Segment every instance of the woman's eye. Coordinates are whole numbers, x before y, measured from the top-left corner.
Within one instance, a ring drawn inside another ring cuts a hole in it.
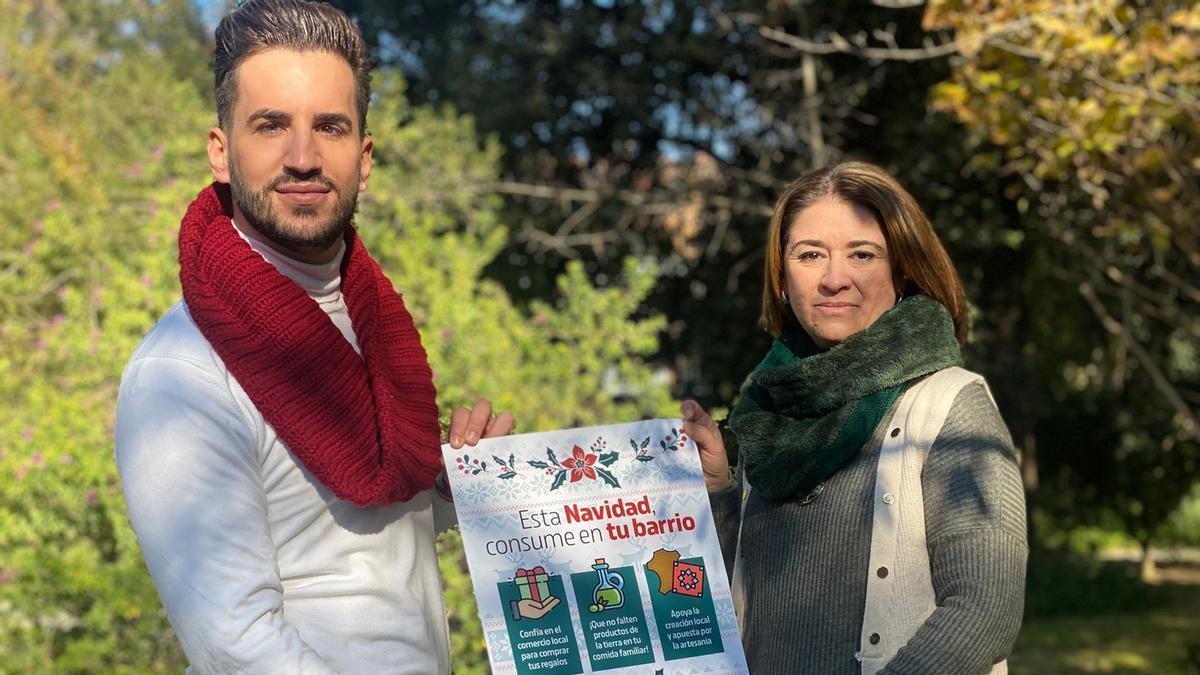
[[[812,262],[820,259],[821,255],[818,251],[804,251],[794,254],[794,259],[803,262]]]
[[[850,255],[851,260],[857,263],[870,263],[878,257],[875,253],[868,251],[855,251]]]

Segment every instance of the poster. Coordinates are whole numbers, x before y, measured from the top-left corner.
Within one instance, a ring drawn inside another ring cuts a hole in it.
[[[681,430],[681,420],[650,421],[488,439],[457,450],[442,446],[493,673],[526,675],[573,675],[581,673],[747,673],[731,597],[695,445]]]

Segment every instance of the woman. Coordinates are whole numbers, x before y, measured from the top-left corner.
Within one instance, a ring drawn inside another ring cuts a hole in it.
[[[748,661],[752,673],[833,675],[1001,673],[1020,625],[1027,551],[1023,492],[1011,439],[982,378],[958,367],[967,330],[967,307],[959,278],[941,243],[913,198],[884,170],[865,163],[846,163],[808,173],[788,187],[774,209],[768,237],[762,326],[777,339],[748,379],[728,424],[736,443],[737,471],[731,476],[726,446],[716,424],[693,400],[682,403],[685,429],[698,443],[715,520],[733,583]]]

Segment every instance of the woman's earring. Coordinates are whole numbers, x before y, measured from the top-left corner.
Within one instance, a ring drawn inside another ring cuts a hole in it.
[[[787,299],[786,291],[782,290],[780,292],[780,297],[783,304],[789,304],[788,297]]]

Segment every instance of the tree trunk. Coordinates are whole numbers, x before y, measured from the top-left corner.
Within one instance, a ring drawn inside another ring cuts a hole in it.
[[[1152,556],[1150,542],[1150,540],[1139,542],[1141,544],[1140,579],[1146,583],[1152,583],[1159,580],[1159,573]]]
[[[1037,541],[1035,537],[1034,513],[1036,504],[1036,496],[1039,483],[1039,477],[1037,461],[1037,436],[1032,430],[1028,430],[1022,434],[1023,441],[1019,450],[1020,469],[1026,498],[1027,536],[1031,546]]]

